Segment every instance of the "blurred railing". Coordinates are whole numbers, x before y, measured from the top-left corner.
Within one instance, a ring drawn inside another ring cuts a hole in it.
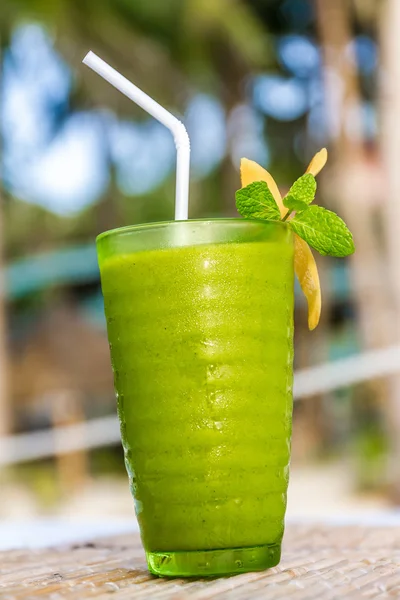
[[[93,419],[77,424],[10,436],[0,439],[0,465],[7,465],[75,452],[81,450],[96,448],[120,443],[120,437],[118,421],[115,415]],[[396,345],[383,349],[368,352],[322,365],[297,371],[294,380],[294,396],[296,400],[386,376],[400,371],[400,346]]]

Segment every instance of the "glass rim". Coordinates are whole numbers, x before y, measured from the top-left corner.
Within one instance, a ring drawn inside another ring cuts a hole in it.
[[[176,220],[163,221],[132,225],[124,226],[107,230],[99,234],[96,238],[96,244],[100,241],[108,237],[133,232],[168,226],[172,226],[180,224],[203,223],[205,224],[218,222],[222,224],[237,223],[242,223],[245,225],[281,225],[282,221],[267,221],[260,219],[248,219],[237,217],[225,217],[221,218],[208,218],[198,219]]]

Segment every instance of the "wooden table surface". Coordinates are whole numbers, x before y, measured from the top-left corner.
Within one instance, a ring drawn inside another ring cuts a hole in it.
[[[179,600],[189,598],[195,600],[218,599],[280,599],[319,600],[400,598],[400,527],[378,527],[307,525],[289,525],[286,530],[282,561],[279,566],[266,571],[210,580],[160,579],[149,575],[138,535],[134,534],[96,540],[83,544],[55,548],[50,550],[17,550],[0,552],[0,600],[83,600],[87,599],[129,600],[139,598]]]

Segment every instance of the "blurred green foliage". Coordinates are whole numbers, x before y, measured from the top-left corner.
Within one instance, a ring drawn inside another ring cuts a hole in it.
[[[4,53],[8,49],[14,28],[24,22],[37,22],[45,26],[53,40],[55,48],[72,69],[73,81],[66,113],[59,118],[59,130],[74,111],[109,108],[119,119],[143,121],[146,115],[97,76],[81,66],[81,59],[90,48],[96,51],[144,90],[178,114],[183,114],[191,97],[198,92],[210,93],[221,103],[227,123],[237,107],[251,104],[250,78],[265,73],[289,78],[294,77],[278,58],[277,45],[285,35],[301,34],[315,43],[317,36],[311,0],[152,0],[2,0],[0,4],[0,42]],[[6,261],[43,251],[93,241],[99,232],[121,225],[170,219],[173,211],[175,181],[173,172],[155,189],[145,194],[137,194],[134,199],[123,192],[117,181],[115,165],[109,152],[106,165],[110,175],[108,187],[97,201],[73,216],[60,216],[3,190],[5,250]],[[280,120],[258,112],[262,122],[260,135],[268,140],[271,151],[269,168],[283,189],[300,175],[318,141],[308,139],[308,112],[291,120]],[[222,160],[207,176],[193,179],[191,187],[191,218],[234,215],[234,192],[240,184],[238,172],[229,148]],[[370,426],[369,421],[356,432],[356,453],[360,459],[358,468],[362,485],[369,485],[367,476],[378,471],[385,451],[381,431]],[[327,318],[323,335],[344,323],[350,326],[341,330],[342,338],[337,337],[325,354],[339,356],[358,347],[353,323],[355,315],[349,310],[343,310],[337,324]],[[52,466],[34,467],[22,465],[18,472],[25,481],[37,487],[45,503],[54,501],[56,492],[51,485],[54,474]],[[91,465],[95,472],[122,472],[122,461],[115,451],[99,450],[91,454]],[[38,305],[49,306],[56,295],[51,291],[19,301],[9,312],[22,314],[37,311]],[[371,76],[364,88],[365,96],[372,95]],[[357,25],[357,32],[371,33],[361,20]],[[325,446],[335,447],[336,439],[334,434]],[[322,85],[320,74],[310,83]],[[301,360],[299,367],[311,361]],[[324,262],[326,271],[331,263]],[[347,287],[345,304],[348,309]]]

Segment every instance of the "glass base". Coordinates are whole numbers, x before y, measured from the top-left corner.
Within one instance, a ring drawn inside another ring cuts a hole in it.
[[[203,551],[153,552],[146,552],[146,556],[149,570],[153,574],[162,577],[207,577],[238,574],[246,572],[259,571],[275,566],[279,563],[281,555],[281,544]]]

